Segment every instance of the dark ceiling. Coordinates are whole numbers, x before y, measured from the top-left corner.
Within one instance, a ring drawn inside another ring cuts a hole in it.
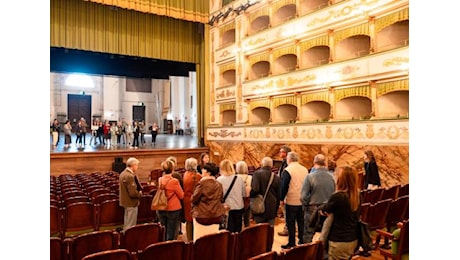
[[[195,64],[178,62],[147,58],[94,52],[61,48],[56,48],[50,47],[50,72],[76,72],[103,75],[112,75],[139,78],[144,78],[167,79],[171,76],[188,76],[190,71],[196,71]]]

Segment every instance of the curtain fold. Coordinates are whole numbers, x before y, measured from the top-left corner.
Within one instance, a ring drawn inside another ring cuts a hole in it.
[[[405,80],[390,81],[392,82],[377,83],[376,85],[377,91],[377,95],[378,97],[394,91],[408,91],[409,89],[409,79],[403,79]]]
[[[323,101],[329,103],[329,91],[325,90],[327,91],[323,91],[314,93],[307,93],[302,95],[301,98],[301,104],[303,105],[312,101]]]
[[[207,23],[209,18],[209,1],[197,0],[122,0],[83,0],[104,5],[107,5],[140,12],[164,16],[168,16],[177,19],[194,22]]]
[[[399,11],[385,16],[377,19],[375,21],[375,31],[378,32],[390,25],[401,21],[409,20],[409,10],[410,9],[406,8],[404,9]]]
[[[262,107],[270,109],[270,100],[268,99],[264,99],[262,100],[251,100],[249,104],[250,109],[251,111],[256,108],[258,107]]]
[[[50,0],[50,46],[99,52],[125,55],[192,63],[199,63],[201,51],[203,29],[203,25],[182,20],[124,9],[113,9],[108,6],[80,0]]]
[[[340,89],[334,90],[334,93],[336,102],[348,97],[356,96],[360,96],[364,97],[371,98],[371,93],[369,84],[365,86],[360,86],[342,89]]]

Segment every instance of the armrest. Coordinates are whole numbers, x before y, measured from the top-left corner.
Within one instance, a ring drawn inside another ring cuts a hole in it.
[[[393,240],[394,238],[393,234],[383,230],[379,229],[377,229],[376,232],[377,233],[375,239],[375,248],[377,251],[380,247],[380,241],[381,237],[383,237],[385,242],[384,243],[383,248],[387,248],[388,246],[388,242],[389,240]]]
[[[394,239],[393,234],[383,230],[379,229],[376,230],[378,236],[382,236],[390,239]]]

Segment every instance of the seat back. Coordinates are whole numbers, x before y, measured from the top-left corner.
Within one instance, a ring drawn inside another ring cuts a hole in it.
[[[362,203],[361,206],[360,214],[360,218],[361,220],[365,220],[367,217],[367,213],[368,215],[369,209],[371,204],[369,203]]]
[[[385,231],[378,230],[378,234],[379,232],[387,237],[391,237],[392,239],[392,243],[397,243],[397,245],[396,252],[393,252],[393,249],[387,249],[379,248],[380,254],[386,259],[388,258],[397,260],[401,260],[403,255],[409,254],[409,223],[408,219],[398,223],[398,228],[400,228],[399,232],[399,236],[398,238],[394,238],[395,232],[392,234]]]
[[[236,235],[236,248],[239,248],[236,251],[236,259],[246,260],[246,259],[259,254],[271,251],[273,243],[274,237],[274,227],[267,223],[260,223],[253,226],[249,226]],[[251,246],[245,246],[249,244]]]
[[[50,205],[50,236],[56,236],[61,237],[62,235],[62,219],[61,210],[55,205]]]
[[[392,186],[384,189],[381,198],[381,200],[387,199],[391,199],[395,200],[398,196],[398,192],[399,192],[400,185],[394,185]]]
[[[323,259],[323,244],[320,240],[315,242],[309,243],[296,246],[287,250],[281,252],[280,255],[280,259],[287,260],[319,260]]]
[[[68,237],[72,235],[80,234],[90,232],[95,230],[95,224],[96,222],[94,205],[90,202],[78,202],[66,206],[64,210],[63,227],[63,232],[65,237]]]
[[[381,200],[374,204],[371,204],[365,219],[363,221],[367,223],[368,223],[369,227],[370,230],[374,230],[379,229],[386,227],[386,217],[388,213],[389,208],[392,201],[391,199],[386,199],[388,200]]]
[[[111,192],[110,193],[106,193],[100,194],[96,196],[92,199],[93,204],[100,204],[105,201],[113,200],[114,199],[118,199],[118,195],[115,194]]]
[[[386,227],[389,232],[392,227],[396,226],[397,223],[402,221],[405,220],[405,215],[407,210],[408,210],[409,201],[409,197],[407,194],[406,196],[400,197],[392,201],[389,208],[386,219]]]
[[[132,258],[130,252],[124,249],[116,249],[114,250],[108,250],[91,254],[84,257],[82,260],[131,260]]]
[[[397,257],[397,259],[401,259],[401,256],[409,253],[409,220],[405,221],[403,221],[402,224],[399,241],[398,248],[398,253],[399,257]]]
[[[65,198],[63,201],[64,206],[66,206],[74,203],[81,202],[90,202],[90,198],[88,196],[84,195],[85,196],[74,196]]]
[[[138,224],[135,226],[130,228],[120,235],[120,248],[126,249],[132,253],[137,253],[145,249],[149,245],[154,243],[161,242],[165,240],[165,227],[158,223],[147,223],[143,224]]]
[[[96,230],[115,229],[123,226],[124,220],[124,208],[119,205],[119,200],[118,199],[114,199],[102,202],[102,203],[95,206],[97,213]]]
[[[404,184],[400,186],[398,194],[398,197],[400,197],[404,196],[409,195],[409,183],[405,184]]]
[[[61,238],[55,237],[50,237],[50,259],[53,260],[61,260],[66,259],[65,254],[65,249],[64,244]]]
[[[118,249],[118,234],[115,232],[106,230],[104,231],[96,231],[79,235],[74,237],[68,238],[65,240],[68,245],[69,250],[69,254],[70,260],[80,260],[87,255],[98,252],[107,250]]]
[[[193,243],[187,243],[181,240],[173,240],[169,241],[158,242],[147,246],[143,251],[138,254],[138,260],[164,259],[173,260],[187,260],[191,259],[192,251],[193,247]]]
[[[155,212],[151,210],[151,203],[153,199],[153,195],[147,194],[143,194],[140,200],[140,205],[139,203],[138,210],[137,223],[156,222],[158,222]]]
[[[193,259],[208,259],[229,260],[234,259],[234,253],[236,248],[235,244],[236,236],[231,234],[228,230],[220,230],[219,232],[211,234],[205,235],[197,239],[193,244]]]
[[[365,203],[369,203],[373,204],[377,203],[381,199],[384,189],[385,188],[381,187],[376,189],[370,190],[366,190],[364,194],[364,201],[361,202]]]
[[[250,258],[247,259],[249,260],[275,260],[279,259],[280,256],[279,255],[276,251],[269,251],[271,252],[267,252],[260,254],[259,254]]]

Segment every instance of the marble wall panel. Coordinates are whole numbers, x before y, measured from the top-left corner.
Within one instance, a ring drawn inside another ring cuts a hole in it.
[[[359,145],[353,144],[349,145],[337,144],[286,144],[294,151],[299,153],[300,163],[306,167],[311,168],[313,164],[313,158],[318,153],[323,153],[330,160],[334,160],[338,166],[343,165],[350,165],[355,167],[361,174],[364,170],[363,165],[363,157],[364,151],[368,149],[374,152],[380,172],[381,182],[383,187],[388,187],[397,184],[402,184],[409,183],[409,146],[401,145]],[[250,166],[260,167],[260,161],[264,156],[268,156],[276,160],[280,160],[278,152],[280,147],[285,144],[280,143],[234,142],[229,142],[209,141],[207,144],[210,150],[211,160],[217,163],[224,159],[230,159],[235,163],[240,160],[244,160]]]

